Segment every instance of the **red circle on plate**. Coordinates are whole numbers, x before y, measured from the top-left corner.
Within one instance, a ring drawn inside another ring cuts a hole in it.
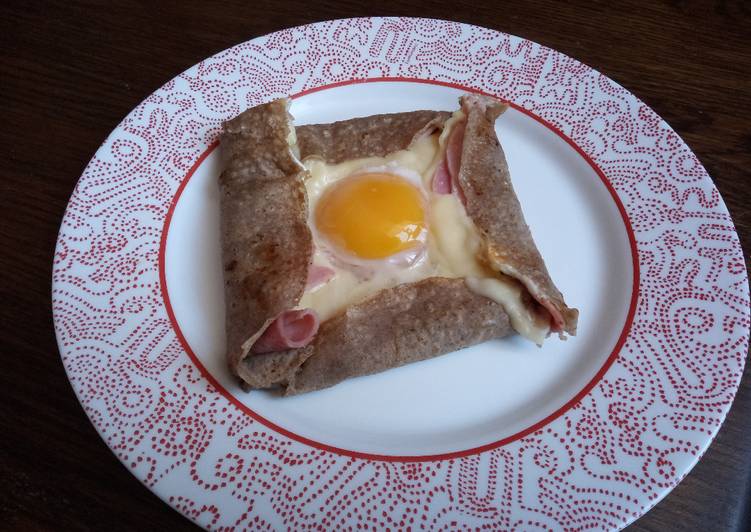
[[[184,350],[206,379],[228,400],[242,411],[271,429],[297,441],[320,449],[352,457],[393,462],[417,462],[446,460],[479,453],[508,444],[540,429],[560,416],[577,404],[599,382],[616,359],[628,335],[635,314],[639,285],[639,264],[635,237],[624,206],[603,172],[585,152],[558,128],[515,103],[506,101],[508,105],[539,122],[568,143],[591,166],[607,189],[620,212],[628,237],[631,251],[633,271],[632,292],[627,316],[617,342],[605,362],[589,382],[564,405],[540,421],[508,437],[480,446],[464,450],[430,455],[383,455],[354,451],[325,444],[299,435],[272,422],[245,405],[225,389],[202,364],[186,340],[177,322],[171,305],[166,283],[165,256],[167,237],[174,210],[184,189],[197,169],[218,145],[218,141],[211,144],[192,166],[175,193],[166,216],[161,236],[159,251],[159,274],[161,294],[173,329]],[[311,93],[346,85],[374,82],[406,82],[438,85],[486,95],[498,98],[498,96],[457,84],[415,78],[390,77],[350,80],[316,87],[290,96],[294,99]]]

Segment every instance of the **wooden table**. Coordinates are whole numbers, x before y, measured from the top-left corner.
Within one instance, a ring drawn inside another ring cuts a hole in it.
[[[195,527],[140,485],[106,448],[76,400],[61,365],[53,332],[50,304],[51,265],[57,230],[69,196],[87,161],[112,129],[142,99],[173,76],[202,59],[232,45],[278,29],[324,19],[377,14],[429,16],[472,23],[523,36],[581,60],[625,86],[666,119],[686,141],[712,175],[730,210],[746,250],[751,249],[751,130],[748,110],[751,105],[751,12],[745,2],[624,1],[612,7],[609,2],[480,2],[476,5],[440,0],[379,2],[368,9],[355,2],[332,0],[324,8],[306,0],[256,0],[252,2],[166,2],[154,8],[147,2],[64,2],[60,4],[4,1],[0,6],[0,87],[6,122],[0,130],[1,153],[0,238],[2,281],[0,320],[3,363],[0,373],[0,527],[15,529],[189,529]],[[742,530],[751,518],[751,383],[747,368],[740,392],[719,436],[697,467],[663,502],[632,526],[632,530]]]

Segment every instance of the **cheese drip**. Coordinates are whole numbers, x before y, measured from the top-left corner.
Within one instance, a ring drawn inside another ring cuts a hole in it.
[[[540,346],[549,332],[549,318],[533,304],[525,303],[525,290],[519,281],[492,270],[480,260],[483,242],[476,228],[456,196],[452,195],[433,195],[431,199],[430,218],[430,227],[441,228],[430,232],[429,243],[431,256],[436,257],[440,275],[448,277],[463,278],[469,289],[492,300],[502,306],[509,316],[512,326],[518,333]]]

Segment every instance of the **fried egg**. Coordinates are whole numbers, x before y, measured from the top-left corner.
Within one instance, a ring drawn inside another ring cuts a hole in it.
[[[427,231],[425,205],[426,201],[420,189],[396,173],[390,173],[388,167],[377,171],[365,171],[346,178],[326,190],[317,203],[313,221],[318,234],[332,250],[338,250],[343,259],[355,263],[370,261],[392,260],[396,257],[416,257],[424,247]]]
[[[433,175],[442,158],[451,127],[464,116],[459,110],[447,122],[443,130],[417,139],[408,148],[385,156],[351,160],[331,165],[316,157],[302,161],[309,173],[305,183],[308,199],[309,224],[315,244],[314,265],[333,270],[334,274],[322,285],[308,288],[299,303],[299,308],[313,308],[324,321],[381,290],[431,277],[465,278],[468,288],[501,304],[510,317],[512,325],[520,334],[540,344],[549,331],[548,318],[523,301],[525,292],[517,281],[491,270],[480,258],[483,250],[482,238],[456,195],[434,193],[431,186]]]

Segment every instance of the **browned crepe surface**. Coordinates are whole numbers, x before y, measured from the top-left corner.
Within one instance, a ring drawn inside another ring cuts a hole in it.
[[[224,125],[220,144],[226,168],[219,178],[221,210],[221,233],[225,290],[227,353],[229,365],[237,373],[250,347],[248,340],[264,329],[267,323],[284,310],[294,307],[304,292],[308,268],[312,258],[312,238],[307,223],[307,205],[305,188],[302,180],[305,170],[291,155],[287,140],[290,125],[285,100],[279,100],[248,110]]]
[[[547,299],[560,311],[564,319],[564,331],[573,335],[576,331],[578,311],[567,307],[561,294],[553,283],[524,218],[520,204],[513,188],[505,156],[496,135],[494,125],[496,119],[507,107],[495,99],[477,95],[468,95],[460,99],[467,118],[459,175],[459,180],[466,199],[466,211],[485,238],[492,266],[521,281],[533,295]]]
[[[415,137],[438,128],[452,115],[448,112],[434,111],[416,111],[411,112],[377,115],[352,119],[328,124],[296,126],[297,142],[302,160],[311,156],[318,156],[330,163],[335,164],[348,160],[367,157],[382,157],[399,150],[406,149]]]
[[[462,279],[430,278],[415,283],[405,284],[381,291],[365,301],[349,307],[345,312],[323,323],[313,342],[305,348],[285,352],[250,356],[246,361],[248,373],[259,377],[264,374],[268,380],[252,382],[258,387],[284,386],[288,395],[325,388],[351,377],[371,374],[432,357],[509,334],[513,332],[507,315],[498,304],[467,289]],[[299,364],[299,371],[289,371]]]

